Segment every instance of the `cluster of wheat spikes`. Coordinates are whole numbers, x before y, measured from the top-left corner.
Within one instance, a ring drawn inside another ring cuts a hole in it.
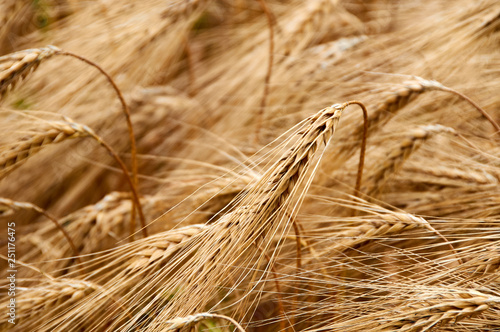
[[[348,331],[500,331],[500,93],[500,7],[497,1],[431,0],[412,2],[393,0],[245,0],[43,1],[25,2],[6,0],[0,3],[0,220],[2,282],[0,331]],[[8,238],[15,228],[16,262],[15,325],[9,319]]]

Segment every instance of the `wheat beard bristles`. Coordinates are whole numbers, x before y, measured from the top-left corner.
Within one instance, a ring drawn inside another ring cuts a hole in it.
[[[59,48],[49,45],[50,46],[34,49],[29,49],[17,52],[0,57],[0,100],[2,99],[4,94],[11,88],[12,88],[20,81],[27,77],[29,73],[35,70],[41,62],[43,60],[51,57],[61,51]]]
[[[310,118],[307,122],[309,122],[310,129],[303,132],[302,136],[297,144],[286,156],[281,159],[276,171],[271,176],[269,183],[272,187],[267,189],[266,193],[270,194],[272,198],[278,198],[277,204],[283,203],[287,198],[291,192],[305,167],[312,158],[318,147],[321,142],[326,144],[332,136],[340,119],[342,112],[346,105],[335,104],[330,107],[326,108]],[[263,178],[267,178],[264,174]]]
[[[250,264],[255,259],[261,259],[253,243],[263,235],[263,247],[267,247],[266,242],[273,241],[273,237],[264,234],[277,232],[284,224],[277,211],[285,209],[284,205],[290,204],[290,198],[297,195],[294,190],[298,184],[304,181],[304,175],[310,167],[311,160],[321,144],[328,142],[335,130],[345,105],[336,104],[321,111],[309,118],[305,123],[298,139],[288,153],[268,170],[256,184],[252,185],[238,207],[211,225],[196,225],[158,234],[150,238],[134,242],[124,251],[119,250],[109,256],[112,260],[97,275],[102,274],[103,278],[96,279],[105,289],[109,289],[112,296],[120,297],[130,307],[140,304],[140,310],[133,312],[133,318],[129,320],[128,313],[109,310],[104,311],[94,305],[89,307],[84,301],[69,313],[63,324],[58,327],[82,323],[89,327],[96,323],[83,320],[87,315],[91,315],[102,324],[107,321],[112,328],[123,329],[140,327],[150,331],[177,317],[191,316],[196,306],[200,312],[215,295],[214,280],[228,280],[224,276],[228,276],[235,267]],[[152,320],[147,326],[140,324],[146,312]],[[126,252],[129,258],[124,267],[121,253]],[[108,300],[105,296],[98,295],[98,303]],[[174,297],[165,303],[165,293]],[[131,250],[136,253],[129,257]]]
[[[294,191],[298,184],[305,181],[304,177],[311,164],[311,160],[321,143],[327,143],[334,133],[345,105],[336,104],[326,108],[306,120],[298,140],[285,156],[268,169],[259,181],[250,188],[247,194],[233,211],[225,215],[203,232],[186,242],[183,249],[171,261],[162,274],[169,275],[174,272],[163,289],[174,289],[183,288],[183,292],[178,294],[157,313],[154,302],[162,299],[154,300],[143,309],[157,314],[151,325],[151,331],[155,331],[154,327],[175,317],[183,317],[190,314],[190,308],[204,308],[214,295],[214,285],[209,283],[209,280],[222,280],[236,267],[247,264],[253,264],[252,259],[262,260],[264,255],[256,250],[255,243],[262,237],[262,247],[266,248],[273,237],[269,235],[278,232],[281,226],[286,229],[290,219],[283,216],[291,198],[297,195]],[[128,322],[127,329],[136,326],[134,322]],[[145,283],[145,288],[153,287]],[[192,294],[198,295],[194,300]],[[190,257],[187,262],[184,257]]]

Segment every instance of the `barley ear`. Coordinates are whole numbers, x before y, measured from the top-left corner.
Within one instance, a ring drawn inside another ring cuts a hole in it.
[[[29,49],[5,55],[0,57],[0,102],[8,91],[8,90],[13,89],[19,82],[28,77],[30,73],[34,71],[42,61],[56,55],[61,49],[51,45],[36,49]]]

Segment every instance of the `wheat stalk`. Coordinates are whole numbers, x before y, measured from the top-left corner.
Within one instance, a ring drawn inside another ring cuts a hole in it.
[[[408,165],[408,170],[410,171],[428,175],[440,178],[445,178],[464,181],[473,183],[484,184],[497,184],[499,180],[496,176],[490,173],[485,170],[481,171],[477,171],[470,169],[463,169],[453,168],[448,166],[436,165],[432,165],[432,167],[426,165],[412,166]]]
[[[200,307],[214,295],[209,293],[213,285],[202,286],[217,274],[218,280],[221,275],[226,275],[237,260],[242,248],[250,248],[257,239],[265,232],[275,232],[274,228],[279,227],[279,214],[275,214],[288,202],[297,184],[301,183],[305,172],[309,167],[311,160],[320,144],[328,142],[334,131],[346,104],[336,104],[321,111],[307,119],[297,141],[287,154],[272,166],[256,183],[251,185],[246,194],[233,211],[224,215],[216,222],[175,247],[175,253],[157,273],[150,274],[136,287],[125,290],[129,296],[147,301],[142,311],[146,310],[154,317],[159,305],[165,301],[158,295],[153,299],[145,297],[149,290],[155,289],[159,280],[165,280],[162,289],[166,292],[181,288],[185,291],[175,296],[175,301],[168,302],[168,307],[159,312],[151,323],[151,326],[176,316],[185,316],[186,300],[190,303],[197,302]],[[164,257],[163,251],[157,252],[157,248],[150,249],[133,262],[134,269],[150,270],[149,262],[155,264],[161,261],[151,257]],[[123,283],[123,277],[118,277],[107,282],[112,288]],[[127,322],[126,326],[135,327],[141,314],[137,313],[132,320]],[[188,296],[190,288],[197,284],[197,297]],[[214,252],[214,245],[218,249]],[[107,275],[114,275],[110,271]],[[116,324],[122,319],[118,318]]]
[[[45,210],[31,203],[14,201],[9,199],[4,198],[0,198],[0,205],[6,206],[13,210],[17,210],[24,209],[33,210],[43,215],[51,221],[58,229],[64,236],[72,249],[76,260],[81,264],[81,260],[79,256],[79,252],[70,236],[57,220],[57,219],[52,216]]]
[[[130,218],[131,197],[130,192],[112,192],[96,203],[82,208],[60,219],[60,224],[64,224],[67,232],[82,255],[94,254],[104,250],[108,250],[115,247],[121,240],[126,239]],[[62,274],[67,273],[75,262],[63,258],[67,255],[67,247],[64,239],[60,233],[54,233],[50,224],[42,225],[35,231],[25,235],[20,239],[19,250],[24,253],[20,258],[25,261],[34,262],[45,261],[44,266],[46,270],[55,271]],[[151,218],[162,212],[164,206],[168,201],[164,196],[141,196],[141,203],[147,216]],[[87,265],[73,266],[79,271],[85,269]]]
[[[387,92],[380,102],[375,106],[373,111],[369,113],[366,122],[369,123],[369,128],[365,128],[366,125],[362,126],[356,126],[353,131],[352,136],[357,137],[363,135],[363,137],[371,135],[380,129],[384,123],[388,121],[389,117],[407,105],[418,96],[428,90],[426,86],[417,82],[412,82],[404,85],[396,90]],[[338,158],[341,160],[346,160],[354,153],[357,142],[351,140],[343,143],[343,148],[338,153]],[[366,131],[366,135],[362,134]]]
[[[268,66],[267,71],[264,82],[264,88],[259,111],[257,115],[257,124],[255,136],[255,141],[258,142],[266,105],[269,92],[269,86],[271,78],[274,58],[274,21],[273,16],[269,8],[264,0],[259,0],[260,5],[265,13],[268,22],[269,32],[269,47]]]
[[[160,293],[165,292],[157,287],[151,288],[145,288],[144,281],[155,275],[164,268],[169,266],[176,254],[188,245],[191,238],[198,235],[211,226],[203,225],[193,225],[159,233],[113,249],[103,256],[85,262],[83,267],[94,267],[87,278],[92,278],[93,284],[102,285],[95,289],[98,293],[92,298],[92,307],[86,302],[75,303],[73,308],[62,316],[60,320],[68,320],[64,324],[71,326],[82,324],[87,329],[98,328],[105,322],[116,324],[123,323],[122,319],[132,320],[131,315],[135,313],[140,315],[141,305],[131,312],[128,310],[124,311],[122,303],[126,303],[128,308],[134,308],[130,302],[139,299],[146,300],[146,295],[156,289]],[[112,307],[105,306],[109,299],[120,299],[115,301],[120,306]],[[65,326],[55,322],[50,325],[46,329],[57,328],[61,329]],[[95,318],[91,321],[86,320],[89,315]],[[59,312],[59,307],[55,307],[53,312]],[[65,308],[62,303],[61,309]]]
[[[408,213],[398,212],[390,212],[392,213],[377,214],[377,219],[373,220],[367,220],[360,225],[331,235],[335,240],[334,244],[328,247],[328,252],[333,252],[340,253],[349,249],[354,248],[367,242],[395,234],[400,234],[418,228],[426,228],[435,233],[448,245],[458,258],[458,255],[453,247],[447,239],[442,236],[439,232],[432,227],[428,221],[421,217],[418,217]]]
[[[383,100],[376,105],[374,111],[369,115],[368,120],[370,127],[368,133],[370,135],[384,124],[390,115],[394,115],[397,111],[408,105],[411,101],[424,92],[436,90],[445,91],[452,93],[459,96],[465,100],[478,110],[493,126],[500,133],[500,127],[493,118],[476,103],[466,96],[452,89],[447,87],[436,81],[426,80],[422,78],[414,76],[414,80],[410,81],[404,82],[402,87],[387,93]],[[344,143],[344,148],[341,154],[345,156],[351,154],[356,143]],[[362,127],[357,127],[354,132],[355,137],[361,135],[362,131]]]
[[[321,143],[326,144],[334,133],[342,112],[350,103],[332,105],[322,110],[304,121],[303,129],[299,133],[298,139],[286,154],[263,174],[260,180],[247,190],[247,194],[233,211],[225,215],[206,231],[189,241],[196,244],[196,249],[202,256],[192,260],[194,269],[208,260],[207,254],[211,249],[202,249],[203,243],[213,241],[220,244],[220,248],[230,253],[239,248],[250,248],[260,236],[267,238],[265,234],[274,233],[280,222],[281,214],[287,214],[284,210],[298,185],[304,181],[303,177],[310,166],[313,157]],[[236,263],[230,258],[215,256],[210,259],[217,269],[210,273],[227,273],[219,270],[223,268],[225,270]],[[233,240],[236,233],[240,234],[237,243]],[[267,243],[261,247],[266,251]],[[259,260],[263,259],[265,255],[261,255]],[[289,215],[285,219],[289,220]],[[200,279],[197,275],[195,279]],[[196,280],[191,281],[196,284]]]
[[[491,123],[495,130],[498,135],[500,132],[500,125],[483,109],[475,102],[471,99],[465,95],[436,81],[426,80],[420,77],[415,77],[417,83],[429,90],[438,90],[442,91],[449,92],[458,96],[466,101],[471,105],[478,111],[479,111],[484,118]],[[412,82],[408,83],[412,85]]]

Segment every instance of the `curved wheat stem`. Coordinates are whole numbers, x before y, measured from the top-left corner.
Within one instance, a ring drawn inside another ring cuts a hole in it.
[[[449,92],[458,96],[466,101],[471,105],[478,111],[479,111],[484,118],[491,123],[496,131],[496,133],[500,133],[500,125],[483,109],[475,102],[471,99],[465,95],[436,81],[426,80],[420,77],[415,77],[418,83],[425,87],[426,89],[433,90],[439,90]]]
[[[255,136],[255,141],[258,142],[266,105],[269,92],[269,86],[271,78],[274,59],[274,23],[273,16],[269,8],[264,0],[259,0],[260,5],[265,13],[268,22],[269,30],[269,52],[267,73],[266,74],[264,84],[264,89],[261,101],[260,109],[257,115],[257,126]]]
[[[364,104],[358,101],[350,101],[345,104],[350,105],[357,105],[361,108],[363,115],[363,125],[362,140],[360,150],[360,154],[359,158],[357,175],[354,195],[356,196],[360,194],[361,185],[362,181],[364,165],[366,146],[366,142],[369,128],[368,115],[366,108]]]
[[[43,215],[51,221],[58,229],[63,234],[67,241],[73,251],[75,258],[81,264],[81,260],[79,256],[79,252],[70,236],[57,220],[57,219],[52,216],[45,210],[31,203],[14,201],[9,199],[4,198],[0,198],[0,204],[8,207],[13,210],[26,209],[33,210]]]
[[[356,126],[353,130],[352,136],[356,137],[367,137],[380,129],[382,125],[386,123],[389,119],[389,117],[407,105],[418,96],[426,91],[427,89],[424,85],[414,82],[408,83],[396,90],[387,92],[380,102],[376,105],[374,110],[368,114],[363,126]],[[353,154],[358,143],[355,141],[349,141],[347,142],[343,142],[343,148],[337,154],[339,159],[346,160]],[[369,123],[369,127],[365,128],[367,123]]]
[[[135,187],[135,191],[138,191],[138,173],[137,154],[136,141],[130,113],[129,107],[125,100],[121,91],[108,73],[96,63],[74,53],[60,50],[56,53],[59,55],[67,56],[75,58],[97,69],[106,78],[113,88],[122,106],[122,110],[125,116],[129,134],[129,138],[131,145],[132,176],[133,182]],[[132,238],[135,231],[135,209],[140,209],[133,204],[131,208],[131,236]],[[144,231],[144,236],[147,236],[147,232],[145,228],[145,220],[138,210],[141,220],[141,225]]]

